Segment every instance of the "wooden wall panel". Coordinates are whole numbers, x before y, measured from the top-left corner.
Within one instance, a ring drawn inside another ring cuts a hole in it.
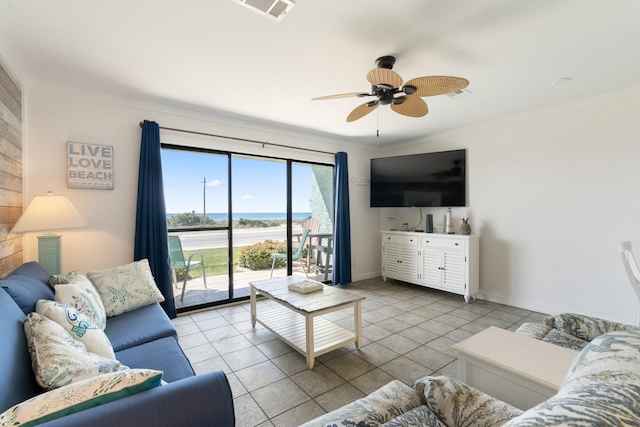
[[[14,82],[6,68],[0,62],[0,277],[4,276],[23,262],[23,253],[22,234],[8,234],[22,212],[23,165],[22,160],[22,95],[19,86]]]

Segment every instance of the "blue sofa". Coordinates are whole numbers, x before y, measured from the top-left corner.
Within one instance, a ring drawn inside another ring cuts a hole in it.
[[[116,316],[108,318],[105,332],[111,342],[118,360],[131,368],[145,368],[164,371],[163,379],[167,384],[42,424],[44,426],[110,426],[235,426],[235,420],[232,393],[225,374],[221,372],[214,372],[196,376],[187,358],[179,345],[176,329],[159,304],[153,304]],[[16,269],[0,281],[0,364],[3,373],[0,377],[0,414],[18,403],[45,392],[37,383],[32,368],[23,326],[26,315],[34,311],[36,302],[40,299],[54,300],[54,291],[48,284],[49,273],[37,262],[29,262]]]

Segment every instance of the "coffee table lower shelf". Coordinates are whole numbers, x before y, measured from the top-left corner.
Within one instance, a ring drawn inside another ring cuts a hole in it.
[[[316,357],[356,341],[357,337],[355,333],[336,324],[322,317],[304,316],[285,308],[262,313],[256,316],[256,321],[262,325],[292,347],[310,360],[311,368],[313,367],[313,359]],[[307,340],[307,318],[313,325],[313,339]]]

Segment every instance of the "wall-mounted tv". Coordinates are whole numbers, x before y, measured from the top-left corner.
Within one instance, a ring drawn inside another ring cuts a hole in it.
[[[371,159],[371,187],[370,207],[444,207],[465,206],[466,198],[466,149]]]

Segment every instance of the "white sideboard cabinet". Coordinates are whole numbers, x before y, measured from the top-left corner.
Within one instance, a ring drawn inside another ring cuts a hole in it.
[[[470,297],[479,292],[479,236],[475,235],[468,236],[412,232],[390,231],[382,231],[382,275],[384,280],[391,278],[427,287],[443,290],[464,296],[465,301],[469,302]]]

